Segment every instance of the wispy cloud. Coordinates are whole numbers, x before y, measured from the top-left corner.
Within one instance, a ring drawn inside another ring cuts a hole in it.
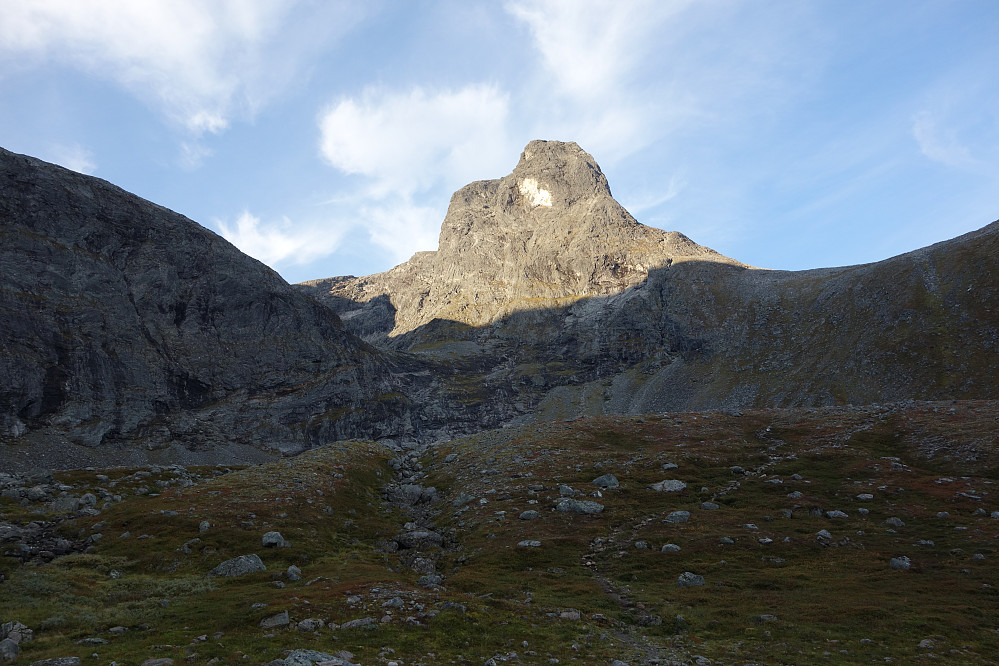
[[[140,2],[120,2],[116,0],[47,0],[43,2],[3,1],[0,25],[0,51],[21,59],[59,63],[116,83],[154,107],[195,137],[224,131],[235,117],[248,117],[293,79],[303,52],[318,48],[326,36],[317,26],[328,26],[327,34],[345,30],[356,22],[359,11],[338,3],[327,3],[306,21],[292,15],[296,1],[241,2],[224,0],[144,0]]]
[[[403,92],[374,88],[367,89],[358,97],[343,97],[324,111],[319,120],[321,134],[320,151],[329,163],[347,174],[359,174],[368,178],[370,195],[377,197],[392,195],[407,197],[435,186],[457,187],[464,184],[469,175],[478,174],[483,177],[495,174],[509,159],[506,130],[509,101],[507,95],[493,85],[472,84],[457,90],[429,91],[419,86]]]
[[[365,222],[365,226],[372,242],[388,251],[396,264],[408,260],[416,250],[428,250],[437,248],[440,225],[443,218],[443,212],[439,207],[418,206],[405,199],[398,199],[381,206],[362,209],[361,214]]]
[[[966,169],[973,169],[978,166],[978,162],[972,155],[969,148],[960,141],[954,128],[941,127],[941,123],[935,115],[928,111],[922,111],[915,115],[912,122],[912,134],[918,145],[923,155],[932,160],[948,166]]]
[[[49,154],[44,156],[50,161],[77,172],[90,175],[98,169],[92,152],[79,144],[56,144],[51,146]]]
[[[223,237],[245,253],[272,266],[305,264],[334,252],[340,244],[349,226],[332,222],[320,224],[293,224],[287,216],[273,222],[266,222],[245,210],[232,224],[226,220],[215,220],[215,224]]]

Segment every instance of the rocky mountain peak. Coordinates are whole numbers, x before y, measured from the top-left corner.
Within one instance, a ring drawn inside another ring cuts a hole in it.
[[[438,251],[418,253],[409,261],[385,273],[359,278],[330,278],[305,285],[347,319],[359,316],[364,325],[354,330],[373,342],[386,334],[399,335],[439,318],[480,327],[519,310],[561,306],[579,299],[617,294],[646,281],[652,271],[691,259],[741,265],[677,233],[641,225],[612,196],[607,180],[594,158],[573,142],[534,140],[526,146],[515,169],[502,179],[473,182],[454,193],[441,229]],[[371,303],[379,316],[372,317]]]

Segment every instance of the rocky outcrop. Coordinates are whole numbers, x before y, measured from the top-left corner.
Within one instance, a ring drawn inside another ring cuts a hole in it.
[[[525,149],[515,170],[504,179],[471,183],[454,194],[441,229],[438,251],[418,253],[409,261],[385,273],[360,278],[340,277],[303,283],[300,287],[337,310],[353,332],[377,344],[440,319],[472,326],[488,325],[515,312],[562,308],[582,299],[617,294],[644,283],[652,271],[687,261],[700,261],[737,266],[742,265],[694,242],[682,234],[640,225],[612,196],[606,179],[593,157],[573,143],[532,141]]]
[[[442,228],[438,251],[421,253],[386,273],[361,278],[339,277],[297,285],[337,310],[348,328],[379,347],[416,352],[445,364],[444,387],[484,422],[557,418],[585,413],[621,413],[785,405],[821,405],[918,399],[999,398],[999,311],[999,222],[960,238],[871,265],[795,272],[754,269],[696,244],[683,235],[642,226],[612,199],[606,180],[591,156],[572,143],[533,141],[527,147],[512,174],[500,180],[474,183],[455,193]]]
[[[184,217],[104,182],[31,158],[0,150],[0,440],[8,444],[49,445],[68,451],[72,445],[123,449],[177,447],[196,450],[243,443],[289,453],[334,438],[396,436],[409,430],[412,411],[399,389],[412,369],[403,358],[391,360],[345,330],[334,312],[288,285],[273,270],[244,255],[219,236]]]

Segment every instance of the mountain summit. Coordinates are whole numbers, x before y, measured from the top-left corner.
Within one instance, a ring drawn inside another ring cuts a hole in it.
[[[376,342],[386,335],[400,335],[439,318],[481,327],[522,309],[566,305],[582,298],[615,294],[645,282],[652,270],[692,259],[742,265],[698,244],[678,232],[669,232],[639,224],[612,196],[606,179],[593,157],[573,142],[534,140],[526,146],[514,171],[503,179],[473,182],[454,193],[441,229],[438,251],[417,253],[411,260],[385,273],[360,278],[344,277],[306,282],[316,296],[334,306],[345,320],[360,316],[363,324],[354,323],[354,331]]]

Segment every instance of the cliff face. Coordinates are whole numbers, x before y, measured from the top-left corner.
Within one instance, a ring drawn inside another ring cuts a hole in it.
[[[759,270],[720,255],[681,235],[640,225],[611,196],[607,182],[593,158],[572,143],[532,141],[512,174],[500,180],[472,183],[455,194],[442,227],[438,251],[422,253],[386,273],[361,278],[339,277],[298,285],[338,311],[349,329],[376,345],[413,352],[440,360],[456,372],[444,382],[453,395],[486,414],[498,408],[526,419],[601,413],[879,402],[893,399],[999,398],[999,223],[936,246],[870,265],[797,272]]]
[[[134,196],[103,181],[0,150],[0,436],[9,443],[56,436],[86,446],[134,441],[153,448],[179,443],[192,448],[219,446],[236,441],[293,451],[320,441],[402,427],[408,416],[400,405],[380,403],[377,396],[390,393],[396,379],[379,353],[346,331],[334,312],[289,286],[272,270],[245,255],[218,236],[182,216]]]
[[[334,307],[356,332],[374,343],[412,331],[437,319],[475,326],[489,325],[514,312],[566,306],[580,299],[615,294],[644,283],[651,272],[672,262],[696,260],[741,265],[695,243],[679,232],[667,232],[639,224],[611,195],[606,179],[593,158],[574,143],[533,140],[525,149],[515,170],[503,179],[471,183],[454,194],[441,229],[438,251],[418,253],[409,261],[385,273],[359,278],[333,278],[304,283],[310,294]]]

